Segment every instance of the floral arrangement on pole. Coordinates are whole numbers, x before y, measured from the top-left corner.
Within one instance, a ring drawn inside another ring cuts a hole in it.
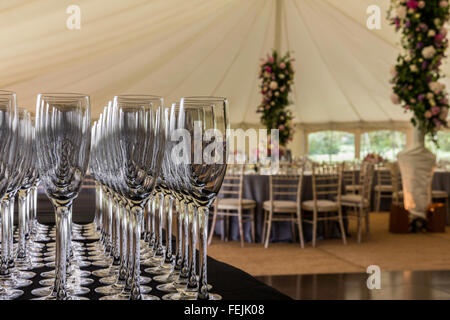
[[[269,55],[261,62],[259,76],[261,80],[260,86],[262,97],[262,103],[257,107],[257,112],[262,113],[261,118],[261,122],[265,125],[268,130],[275,129],[279,129],[279,143],[281,147],[285,146],[287,142],[291,141],[294,131],[292,120],[293,118],[291,111],[287,109],[289,102],[288,96],[293,84],[294,72],[292,65],[293,60],[288,52],[284,56],[280,56],[276,50],[273,50],[271,55]]]
[[[449,104],[444,84],[439,81],[442,76],[440,69],[448,43],[445,25],[449,17],[449,4],[447,0],[428,0],[424,1],[406,0],[392,0],[388,16],[392,24],[396,26],[396,31],[401,31],[401,44],[404,50],[397,58],[397,64],[391,68],[393,91],[391,99],[394,104],[402,104],[405,111],[412,111],[414,115],[410,121],[425,134],[430,135],[433,141],[436,142],[436,132],[443,127],[447,127],[447,119]]]

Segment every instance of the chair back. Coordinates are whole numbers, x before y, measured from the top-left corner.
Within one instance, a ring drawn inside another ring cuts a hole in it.
[[[348,161],[344,161],[342,165],[343,166],[342,173],[342,182],[344,187],[348,185],[356,185],[357,181],[356,176],[357,170],[358,172],[357,167],[355,162]],[[355,193],[356,189],[353,189],[349,192],[354,193]]]
[[[365,161],[361,166],[360,174],[361,180],[360,178],[361,194],[363,199],[367,200],[370,205],[371,197],[373,180],[375,167],[372,163]]]
[[[390,165],[388,164],[377,164],[376,167],[377,180],[377,184],[378,186],[385,185],[391,186],[392,184],[391,174]]]
[[[390,170],[391,178],[393,189],[392,202],[395,204],[399,204],[400,200],[399,193],[402,189],[402,182],[400,169],[398,163],[399,162],[394,162],[390,164]]]
[[[273,201],[278,200],[286,200],[295,201],[300,208],[301,201],[301,197],[303,178],[304,167],[302,166],[298,169],[298,174],[294,175],[269,175],[270,191],[270,199],[272,207],[273,205]]]
[[[228,170],[224,177],[222,185],[217,198],[217,201],[220,201],[220,198],[235,198],[239,199],[239,203],[243,202],[242,201],[243,195],[243,165],[234,165],[233,170]]]
[[[341,200],[342,178],[342,164],[319,164],[315,163],[312,167],[313,198],[316,206],[316,202],[321,199],[332,200],[335,198],[339,204]]]

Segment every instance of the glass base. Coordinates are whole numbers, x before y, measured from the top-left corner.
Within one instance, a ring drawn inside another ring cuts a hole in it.
[[[99,300],[130,300],[130,295],[129,291],[125,292],[123,291],[118,294],[101,297]],[[145,286],[140,286],[141,293],[142,297],[147,296],[141,300],[160,300],[158,297],[151,295],[146,294],[149,293],[152,289],[151,287]]]
[[[25,293],[21,290],[15,289],[1,289],[0,292],[0,300],[12,300],[16,299],[24,294]]]
[[[89,293],[91,289],[79,286],[67,286],[67,290],[69,295],[72,296],[84,295]],[[43,297],[51,296],[51,295],[53,291],[53,287],[51,286],[49,287],[45,287],[32,290],[32,294],[36,296]]]
[[[197,294],[191,294],[179,293],[175,293],[170,296],[170,300],[197,300]]]
[[[158,291],[170,293],[174,293],[178,292],[177,288],[175,287],[173,283],[166,283],[158,285],[156,287]]]
[[[111,276],[103,278],[100,279],[99,282],[104,285],[111,285],[117,282],[117,275],[113,275],[115,276]],[[150,277],[140,276],[140,281],[138,282],[142,285],[144,285],[150,283],[152,279]]]
[[[101,267],[107,267],[111,265],[111,262],[109,261],[101,260],[97,260],[92,262],[91,263],[92,266]]]
[[[81,270],[77,269],[79,270],[75,270],[71,276],[83,277],[85,278],[90,276],[91,275],[91,271]],[[46,278],[55,278],[55,270],[50,270],[52,271],[49,271],[41,273],[41,277]]]
[[[173,272],[169,274],[158,275],[153,277],[153,280],[160,283],[170,283],[176,281],[179,277],[179,272]]]
[[[14,268],[10,271],[12,271],[12,274],[18,278],[23,279],[31,279],[35,277],[36,275],[36,273],[35,272],[27,271],[19,271],[18,269]]]
[[[0,279],[0,287],[8,289],[14,289],[26,287],[31,285],[32,281],[28,279],[23,279],[15,277],[16,276],[1,276]]]
[[[92,274],[93,275],[97,277],[103,278],[111,276],[117,275],[119,270],[118,268],[114,268],[108,267],[110,268],[101,269],[93,271]]]
[[[89,278],[69,277],[67,280],[67,285],[70,286],[86,286],[91,285],[94,281],[94,280]],[[54,279],[49,278],[49,279],[40,280],[39,283],[42,286],[52,286],[54,283]]]
[[[166,268],[162,266],[157,266],[159,267],[154,267],[146,268],[144,271],[149,274],[154,275],[162,275],[170,273],[173,270],[170,267]]]
[[[48,296],[36,298],[30,299],[33,300],[57,300],[55,296],[50,295]],[[86,297],[74,296],[67,296],[69,297],[65,300],[88,300],[90,299]]]
[[[124,287],[124,283],[120,284],[114,283],[114,284],[95,288],[95,292],[99,294],[107,296],[108,295],[114,295],[118,294],[122,291]]]

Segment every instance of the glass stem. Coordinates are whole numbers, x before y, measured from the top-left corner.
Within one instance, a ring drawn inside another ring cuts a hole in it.
[[[26,226],[27,204],[27,198],[30,190],[19,190],[19,210],[18,214],[19,234],[18,245],[17,258],[21,261],[25,261],[27,255],[26,248]]]
[[[67,260],[67,265],[66,269],[69,274],[72,270],[72,265],[71,263],[73,255],[72,244],[72,206],[69,207],[69,212],[67,220],[67,232],[66,230],[67,242],[66,246],[67,254],[66,258]]]
[[[56,274],[54,286],[53,290],[57,300],[66,300],[68,297],[66,286],[67,260],[67,247],[68,235],[67,235],[69,227],[68,222],[70,213],[70,209],[71,205],[67,206],[57,206],[55,215],[56,225],[56,253],[55,270]]]
[[[176,203],[176,219],[177,217],[176,224],[176,247],[175,270],[181,271],[183,260],[183,242],[182,238],[183,230],[183,216],[181,208],[181,203],[177,198]]]
[[[130,296],[130,300],[141,300],[142,298],[140,288],[140,244],[141,226],[143,215],[143,209],[138,206],[134,206],[131,210],[131,218],[133,222],[134,234],[133,244],[134,260],[132,272],[132,284]]]
[[[7,199],[3,199],[0,204],[1,206],[1,218],[2,222],[1,226],[2,230],[1,260],[0,267],[0,275],[4,276],[10,274],[8,266],[9,255],[8,250],[9,252],[8,230],[9,226],[8,225],[9,220],[8,217],[9,214],[8,201]]]
[[[120,208],[120,260],[121,258],[118,279],[119,282],[122,282],[126,280],[127,272],[127,239],[128,225],[128,221],[125,206],[127,204],[121,203]]]
[[[197,269],[196,263],[197,263],[196,253],[197,241],[197,229],[198,213],[197,206],[193,205],[189,211],[189,240],[189,248],[190,264],[188,280],[187,289],[191,291],[198,288]]]
[[[187,279],[189,276],[189,226],[189,222],[188,203],[184,200],[181,201],[182,213],[181,211],[183,222],[183,233],[182,237],[183,241],[183,252],[184,250],[182,266],[180,274],[180,278],[183,279]]]
[[[15,195],[11,195],[10,194],[8,208],[9,206],[9,211],[8,220],[9,218],[8,232],[9,250],[8,252],[9,256],[9,260],[8,262],[9,268],[14,268],[15,266],[14,260],[15,256],[14,248],[13,243],[13,237],[14,217],[14,207]]]
[[[149,247],[153,250],[151,251],[156,252],[156,237],[155,233],[156,205],[156,196],[153,195],[150,199],[151,202],[150,207],[150,228],[151,230],[150,232]]]
[[[162,257],[164,254],[162,230],[163,219],[164,213],[164,195],[162,192],[158,194],[158,202],[159,206],[157,224],[157,231],[156,235],[157,239],[157,244],[156,251],[155,255],[158,257]]]
[[[165,263],[168,264],[173,264],[174,260],[173,254],[172,251],[172,224],[173,206],[174,198],[170,195],[166,195],[166,199],[168,203],[168,208],[166,216],[166,246]]]
[[[114,214],[113,236],[113,265],[116,266],[120,265],[120,231],[119,233],[120,227],[120,210],[119,203],[115,197],[114,199],[114,210],[113,214]]]
[[[30,189],[28,189],[27,192],[25,199],[25,219],[24,223],[25,231],[25,238],[26,240],[30,239],[31,228],[30,223],[31,219],[30,218],[31,205],[30,196]]]
[[[200,264],[199,269],[199,293],[198,298],[202,300],[208,300],[209,298],[207,279],[207,249],[208,227],[208,223],[209,207],[200,207],[199,210],[198,223],[199,221],[199,250],[200,254],[199,261]]]
[[[113,255],[113,243],[114,239],[113,230],[113,205],[112,196],[109,192],[108,199],[107,211],[108,213],[108,229],[107,248],[107,252],[111,255]]]
[[[130,208],[128,205],[126,210],[127,220],[127,234],[128,232],[127,239],[127,251],[128,255],[127,262],[127,272],[126,277],[125,290],[131,290],[132,284],[132,274],[134,259],[133,243],[134,239],[133,234],[133,221]]]
[[[30,229],[32,234],[38,233],[37,232],[37,186],[33,186],[30,190],[30,196],[29,194],[30,200],[30,211],[31,215],[30,222]]]

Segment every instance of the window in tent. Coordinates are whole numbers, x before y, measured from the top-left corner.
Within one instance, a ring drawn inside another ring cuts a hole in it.
[[[354,159],[355,153],[355,136],[351,133],[340,131],[321,131],[317,132],[311,133],[308,136],[308,156],[314,161],[323,162],[321,161],[332,162],[346,161]]]
[[[380,155],[384,158],[391,161],[396,160],[397,154],[401,151],[405,149],[406,145],[406,134],[402,132],[398,131],[390,130],[380,130],[376,131],[366,132],[361,135],[360,158],[362,159],[369,153],[376,153]]]

